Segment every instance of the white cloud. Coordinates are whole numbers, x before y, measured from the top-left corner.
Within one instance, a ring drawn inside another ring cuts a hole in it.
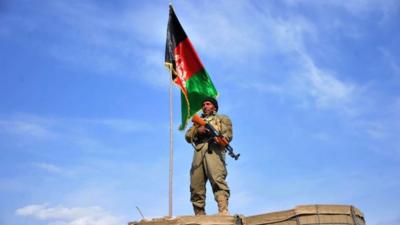
[[[281,85],[270,83],[263,82],[251,81],[246,80],[238,84],[239,87],[247,89],[251,89],[256,91],[259,92],[263,92],[270,93],[278,95],[283,95],[285,92],[286,91],[282,84]]]
[[[300,82],[304,82],[304,90],[302,90],[315,99],[316,107],[326,108],[346,104],[351,102],[354,93],[355,85],[344,83],[346,82],[341,81],[331,74],[316,67],[316,66],[311,58],[305,55],[303,58],[305,65],[304,64],[305,74],[303,74]]]
[[[143,71],[139,72],[144,74],[136,75],[145,81],[155,87],[160,88],[167,90],[167,88],[170,83],[170,73],[164,65],[164,49],[160,47],[161,48],[155,49],[151,48],[147,49],[141,49],[144,57],[143,62],[140,66],[143,66]]]
[[[52,174],[58,176],[62,176],[71,177],[78,174],[79,173],[77,169],[78,168],[74,168],[68,167],[70,168],[60,166],[55,164],[44,162],[34,162],[36,163],[32,163],[33,168],[38,169],[42,171],[44,171],[50,174]]]
[[[398,115],[400,114],[400,96],[396,98],[393,104],[393,106],[392,110],[393,114]]]
[[[58,24],[66,24],[67,26],[53,28],[63,34],[61,40],[55,40],[48,48],[50,54],[54,57],[62,61],[87,67],[104,75],[127,75],[121,72],[129,69],[129,56],[133,56],[134,46],[129,40],[134,40],[133,35],[127,24],[126,12],[121,12],[122,15],[118,15],[107,9],[90,2],[68,2],[68,4],[59,1],[48,5],[51,11],[57,12],[56,20]],[[68,39],[68,45],[62,44],[63,39]]]
[[[330,5],[341,7],[342,7],[351,13],[357,15],[363,15],[363,14],[372,12],[376,11],[380,11],[383,15],[382,20],[384,20],[393,15],[393,13],[394,13],[399,10],[400,5],[398,1],[396,0],[385,0],[381,1],[369,0],[359,0],[347,1],[343,1],[327,0],[329,1],[324,1],[325,4]]]
[[[357,0],[347,1],[327,0],[323,1],[315,0],[308,1],[294,0],[286,0],[285,2],[289,5],[293,6],[299,4],[306,4],[323,7],[326,11],[326,7],[337,7],[342,8],[354,15],[358,16],[362,16],[367,13],[379,11],[383,14],[382,20],[384,20],[398,12],[400,8],[400,3],[396,0],[384,0],[380,1],[372,0]]]
[[[125,135],[131,135],[139,133],[153,134],[162,127],[164,130],[164,124],[156,123],[156,124],[145,121],[115,118],[90,119],[84,118],[71,118],[43,117],[26,114],[17,114],[10,116],[0,116],[0,136],[7,136],[17,140],[13,145],[25,146],[34,143],[40,143],[45,142],[49,145],[38,148],[27,148],[39,152],[43,152],[51,151],[56,152],[66,148],[70,151],[85,153],[100,153],[98,152],[108,153],[112,150],[115,152],[119,151],[123,154],[126,150],[121,143],[121,137]],[[36,167],[50,172],[68,176],[73,175],[73,171],[64,170],[53,165],[40,163],[35,165]],[[129,139],[124,139],[123,143],[129,145],[130,147],[138,145],[137,141],[133,141]],[[52,145],[52,148],[47,147]]]
[[[15,134],[16,135],[44,139],[48,139],[55,138],[56,134],[49,129],[51,125],[50,121],[39,119],[41,118],[30,117],[22,119],[10,119],[12,120],[6,119],[0,120],[0,131],[7,133]]]
[[[382,139],[387,137],[388,135],[388,129],[382,123],[369,121],[365,121],[361,124],[364,128],[365,133],[366,133],[371,137],[374,139]]]
[[[47,204],[33,204],[20,208],[16,210],[16,214],[20,216],[29,217],[43,221],[47,221],[49,225],[55,224],[72,225],[117,225],[124,223],[121,218],[113,215],[99,207],[74,207],[68,208],[60,205],[58,206],[52,207]]]
[[[331,140],[331,135],[326,133],[320,132],[316,133],[310,134],[312,135],[310,136],[320,141],[327,142]]]
[[[163,51],[166,33],[166,28],[168,13],[168,7],[149,3],[145,6],[138,7],[133,2],[117,10],[102,6],[96,2],[92,1],[83,2],[79,1],[44,1],[36,6],[25,9],[24,13],[20,13],[18,2],[7,13],[5,22],[0,32],[4,37],[17,39],[28,35],[32,36],[31,42],[45,51],[51,57],[70,66],[87,69],[98,75],[117,76],[139,80],[156,87],[168,85],[168,74],[163,65]],[[39,36],[45,32],[46,39]],[[165,81],[158,77],[167,77]]]
[[[103,119],[78,119],[78,121],[86,122],[91,124],[100,125],[106,126],[107,128],[112,129],[115,131],[123,132],[125,133],[138,132],[151,131],[155,131],[154,125],[141,121],[132,120],[126,119],[110,118],[107,118]]]
[[[304,41],[307,39],[314,39],[318,38],[318,34],[316,29],[312,23],[302,17],[293,15],[291,18],[283,20],[284,19],[275,18],[271,20],[269,26],[271,26],[271,31],[270,35],[273,35],[275,40],[279,44],[279,48],[291,54],[294,52],[300,52],[304,54],[305,45]]]
[[[319,31],[312,22],[303,17],[293,15],[286,20],[278,19],[272,19],[271,29],[273,32],[269,35],[273,35],[280,47],[290,58],[294,58],[298,64],[296,69],[291,71],[292,75],[290,83],[290,87],[284,88],[280,88],[292,92],[296,95],[311,97],[318,108],[334,108],[340,105],[344,110],[343,105],[351,102],[357,85],[343,82],[336,77],[333,72],[328,72],[328,70],[318,67],[315,62],[312,55],[307,51],[307,47],[305,40],[309,41],[313,40],[315,41],[319,39]],[[277,87],[273,90],[280,90]],[[287,85],[285,81],[281,83]],[[311,43],[317,44],[316,41]]]
[[[105,128],[120,132],[127,133],[142,131],[155,131],[154,124],[149,124],[145,122],[141,121],[127,119],[113,118],[92,119],[80,118],[66,118],[44,117],[26,114],[14,114],[16,115],[0,118],[0,131],[7,133],[19,135],[30,136],[38,138],[55,138],[60,137],[60,132],[74,132],[73,129],[89,129],[88,125],[100,126],[104,126]]]
[[[269,27],[267,23],[273,23],[270,19],[270,15],[266,15],[258,9],[250,2],[240,1],[233,2],[229,1],[206,1],[200,4],[191,2],[182,2],[174,8],[183,27],[199,54],[204,63],[208,58],[220,66],[218,67],[230,68],[245,65],[262,55],[266,54],[266,50],[270,45]]]
[[[69,38],[76,44],[75,45],[66,47],[67,46],[57,45],[50,48],[51,55],[63,61],[87,67],[103,75],[122,76],[143,81],[154,87],[167,86],[169,82],[168,77],[168,73],[164,68],[164,45],[166,34],[166,28],[168,12],[166,5],[164,8],[150,3],[139,8],[129,4],[124,8],[117,11],[101,7],[94,2],[76,3],[73,4],[60,2],[49,6],[56,11],[62,20],[62,22],[69,24],[70,31],[77,34]]]
[[[42,169],[51,173],[56,173],[58,174],[63,172],[63,168],[62,170],[60,167],[53,164],[47,163],[34,163],[33,165],[38,168],[41,169]]]
[[[233,3],[229,1],[212,2],[213,7],[209,7],[207,1],[203,4],[193,4],[189,2],[182,3],[176,10],[183,27],[192,41],[195,47],[198,51],[202,59],[210,59],[219,66],[217,67],[228,68],[232,76],[238,75],[233,72],[236,68],[241,69],[251,65],[252,69],[256,68],[265,69],[265,56],[271,57],[281,54],[292,54],[296,51],[303,48],[303,39],[313,40],[317,37],[315,33],[315,28],[311,22],[299,15],[292,14],[288,17],[282,17],[274,16],[273,9],[271,13],[269,3],[254,3],[241,1]],[[225,80],[232,79],[227,76]],[[243,79],[242,75],[237,79]]]
[[[351,105],[359,89],[356,84],[342,81],[335,75],[335,71],[331,71],[317,66],[311,54],[307,50],[306,41],[314,40],[316,45],[319,38],[319,31],[311,21],[299,16],[293,15],[285,19],[271,17],[268,13],[263,18],[267,30],[269,30],[268,35],[273,37],[271,45],[276,47],[265,47],[266,51],[279,52],[286,55],[289,59],[293,59],[292,68],[286,72],[287,76],[277,83],[270,80],[266,82],[259,81],[263,79],[257,79],[257,82],[250,82],[249,80],[237,82],[241,88],[248,88],[256,91],[273,93],[277,95],[296,98],[303,101],[302,104],[315,106],[320,109],[339,109],[351,113],[355,112],[354,105]],[[240,77],[241,81],[244,78]]]
[[[361,118],[353,122],[353,126],[361,132],[359,133],[363,135],[366,134],[370,139],[368,140],[387,142],[386,146],[387,145],[391,145],[395,146],[399,144],[399,139],[398,141],[397,135],[400,131],[400,124],[399,111],[390,111],[380,107],[380,113],[373,118]],[[387,107],[393,109],[394,109],[396,103],[395,103]],[[396,150],[400,149],[398,145]]]
[[[268,4],[262,5],[260,9],[255,9],[255,5],[248,3],[236,3],[231,7],[225,7],[225,2],[219,2],[215,7],[207,8],[207,14],[199,13],[198,7],[208,7],[203,5],[194,6],[189,3],[183,5],[186,11],[190,12],[191,17],[185,21],[196,39],[198,40],[198,44],[207,55],[211,57],[217,55],[232,64],[252,61],[261,55],[272,55],[283,54],[293,61],[293,68],[286,72],[293,75],[284,77],[277,84],[271,81],[263,82],[260,75],[247,74],[248,78],[244,81],[242,76],[224,78],[232,81],[241,88],[246,88],[262,92],[267,92],[279,95],[288,95],[305,99],[318,108],[340,109],[349,112],[353,111],[351,103],[358,88],[355,84],[342,81],[335,75],[335,71],[318,67],[315,62],[312,55],[307,51],[307,43],[318,44],[319,36],[319,30],[315,23],[300,15],[293,13],[285,17],[278,17],[269,11]],[[256,82],[251,82],[249,78],[254,76],[258,78]],[[260,64],[259,68],[264,72],[265,66]],[[212,28],[203,24],[213,24]]]
[[[378,48],[381,53],[391,69],[393,73],[393,78],[395,81],[400,83],[400,61],[398,61],[398,60],[391,51],[383,47],[380,47]]]

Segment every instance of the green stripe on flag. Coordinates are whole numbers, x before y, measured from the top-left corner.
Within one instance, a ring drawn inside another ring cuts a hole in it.
[[[186,87],[188,94],[188,98],[187,100],[183,94],[181,96],[182,121],[181,125],[179,129],[182,130],[186,127],[187,120],[201,109],[203,100],[208,97],[217,97],[217,92],[213,84],[207,71],[203,69],[192,76],[186,82]],[[189,106],[186,104],[188,99],[189,103]]]

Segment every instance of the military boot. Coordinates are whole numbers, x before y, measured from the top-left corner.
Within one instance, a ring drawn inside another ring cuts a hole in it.
[[[206,215],[204,208],[195,206],[193,206],[194,212],[196,216]]]
[[[219,195],[217,199],[218,209],[218,215],[229,215],[228,208],[228,200],[226,196],[220,195],[220,197]]]

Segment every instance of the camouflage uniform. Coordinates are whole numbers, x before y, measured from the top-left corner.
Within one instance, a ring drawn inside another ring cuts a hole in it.
[[[225,154],[226,150],[221,146],[214,142],[209,140],[210,136],[197,134],[198,125],[195,124],[187,130],[185,137],[187,142],[192,143],[195,148],[190,175],[190,183],[191,199],[193,206],[204,210],[206,194],[206,184],[207,180],[210,180],[215,199],[218,203],[221,197],[228,200],[230,195],[230,191],[226,179],[227,173],[225,161]],[[215,114],[202,118],[209,123],[229,141],[232,141],[232,124],[230,119],[224,115],[219,115]]]

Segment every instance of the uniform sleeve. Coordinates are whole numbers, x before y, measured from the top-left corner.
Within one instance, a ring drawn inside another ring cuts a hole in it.
[[[221,134],[230,142],[233,138],[232,123],[229,117],[225,116],[221,116]]]
[[[191,127],[186,131],[185,138],[188,143],[189,143],[193,142],[191,141],[194,140],[197,134],[197,126],[194,125]]]

